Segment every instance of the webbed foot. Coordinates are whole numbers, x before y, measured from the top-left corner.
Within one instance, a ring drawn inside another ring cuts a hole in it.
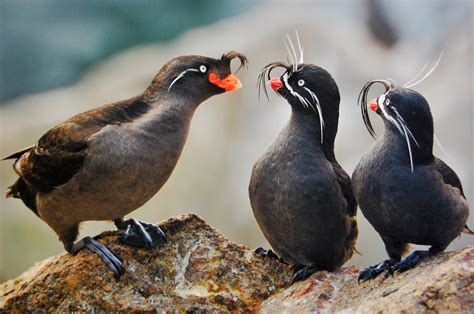
[[[295,272],[293,276],[292,283],[293,284],[296,282],[305,280],[309,277],[314,273],[320,270],[318,267],[314,266],[304,266],[302,267],[299,265],[294,266]]]
[[[85,237],[72,245],[68,252],[74,255],[83,249],[87,248],[88,249],[95,253],[105,262],[109,269],[111,269],[114,274],[114,277],[118,280],[125,271],[122,263],[113,253],[109,251],[107,247],[90,237]]]
[[[393,274],[393,269],[392,271],[393,266],[396,262],[396,260],[390,259],[389,259],[380,263],[366,268],[359,274],[358,279],[358,284],[362,281],[371,280],[377,277],[378,275],[386,270]]]
[[[259,256],[263,258],[273,258],[279,260],[281,259],[270,249],[268,251],[261,247],[259,247],[253,252]]]
[[[412,268],[417,265],[420,261],[428,257],[435,255],[436,254],[430,251],[424,251],[418,250],[413,252],[401,261],[395,264],[394,269],[394,271],[404,272]]]
[[[121,238],[122,242],[130,246],[151,248],[161,243],[167,242],[166,236],[162,230],[157,226],[152,224],[144,223],[134,219],[123,220],[122,218],[118,218],[120,219],[113,220],[118,229],[125,229],[125,231]]]

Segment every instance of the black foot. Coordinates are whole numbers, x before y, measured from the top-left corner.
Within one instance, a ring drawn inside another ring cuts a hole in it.
[[[121,238],[122,242],[130,246],[151,248],[161,243],[167,242],[166,236],[162,230],[158,226],[151,224],[140,222],[134,219],[130,219],[125,221],[121,218],[114,221],[115,225],[120,229],[126,229],[124,233]]]
[[[320,269],[314,266],[305,266],[296,271],[293,276],[292,284],[296,282],[305,280],[306,279],[312,275],[314,273],[320,270]]]
[[[434,255],[436,254],[430,251],[415,251],[411,253],[411,254],[401,261],[395,264],[394,269],[394,271],[404,272],[412,268],[418,264],[421,260]]]
[[[358,277],[358,284],[362,281],[371,280],[377,277],[378,275],[386,270],[393,274],[393,269],[392,271],[393,266],[396,262],[395,260],[391,259],[382,262],[378,264],[371,266],[368,267],[361,272]]]
[[[255,249],[255,253],[259,256],[263,258],[273,258],[279,260],[281,259],[270,249],[268,251],[261,247],[257,247],[259,248]]]
[[[106,247],[90,237],[84,237],[84,238],[75,243],[68,252],[74,255],[78,253],[81,250],[86,248],[97,254],[107,265],[113,272],[116,279],[119,279],[121,275],[125,272],[122,262],[112,253]]]
[[[295,263],[292,267],[292,270],[294,274],[300,270],[306,267],[305,265],[298,263],[296,265]]]

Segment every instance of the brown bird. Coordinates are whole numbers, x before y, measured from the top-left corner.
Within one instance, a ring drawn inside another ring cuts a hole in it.
[[[132,219],[125,221],[123,217],[141,206],[160,190],[170,176],[180,156],[187,137],[192,116],[199,104],[212,96],[242,87],[240,81],[231,73],[230,64],[232,59],[239,58],[242,66],[246,64],[246,56],[236,52],[230,52],[217,59],[200,56],[183,56],[174,59],[165,64],[145,91],[136,97],[110,104],[79,114],[60,124],[43,135],[35,145],[8,156],[3,159],[15,159],[14,169],[20,178],[7,190],[7,197],[18,198],[57,233],[67,251],[73,255],[83,248],[88,248],[100,256],[117,277],[124,272],[122,262],[104,246],[90,237],[86,237],[75,243],[80,222],[92,220],[113,220],[119,229],[127,229],[122,238],[124,243],[137,246],[152,247],[167,239],[159,227]]]
[[[295,266],[294,281],[303,280],[316,271],[323,270],[334,271],[352,256],[357,235],[356,209],[357,205],[352,190],[350,177],[337,162],[334,152],[334,145],[338,124],[340,95],[336,82],[326,70],[315,65],[303,63],[302,51],[300,47],[300,58],[290,53],[292,64],[277,62],[268,65],[263,69],[259,78],[260,85],[264,86],[265,73],[268,79],[273,68],[281,67],[286,72],[280,77],[272,78],[269,82],[273,90],[288,101],[292,110],[290,119],[273,143],[256,162],[253,168],[249,189],[250,200],[254,215],[265,237],[279,257]],[[258,250],[259,255],[263,250]]]

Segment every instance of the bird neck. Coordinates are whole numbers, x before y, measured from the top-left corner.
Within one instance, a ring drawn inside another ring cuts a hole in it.
[[[335,160],[334,151],[334,147],[335,137],[337,133],[338,125],[338,115],[330,115],[323,113],[324,126],[323,127],[323,134],[321,134],[321,129],[320,120],[318,114],[306,110],[296,109],[293,107],[289,123],[290,127],[300,133],[303,137],[307,138],[320,146],[328,160]],[[321,144],[321,135],[323,139]]]
[[[186,134],[195,111],[200,103],[191,98],[179,97],[174,97],[170,94],[165,93],[160,97],[144,97],[144,101],[150,104],[151,108],[144,118],[140,120],[139,127],[147,131],[158,134],[173,133],[182,131]]]
[[[394,128],[390,128],[385,130],[382,140],[387,147],[388,145],[387,153],[395,157],[400,159],[405,160],[409,163],[409,150],[406,137],[404,135],[400,134],[398,130]],[[417,137],[416,132],[414,135],[416,142],[410,137],[409,138],[410,147],[412,156],[414,164],[423,164],[432,160],[433,158],[433,154],[432,150],[433,146],[433,136],[429,137]]]
[[[176,99],[182,102],[187,102],[191,105],[196,107],[203,102],[213,95],[201,89],[197,88],[186,89],[185,87],[175,84],[169,89],[171,82],[169,78],[166,78],[161,81],[159,80],[155,82],[155,79],[147,88],[143,93],[143,97],[147,99],[151,103],[160,103],[162,99],[168,99],[166,98]]]

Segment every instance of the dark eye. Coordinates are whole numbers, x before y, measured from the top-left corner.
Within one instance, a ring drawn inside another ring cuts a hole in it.
[[[201,65],[199,68],[199,69],[201,73],[205,73],[207,71],[207,67],[205,65]]]
[[[304,85],[305,83],[306,82],[302,79],[301,79],[299,80],[298,81],[298,86],[300,86],[300,87]]]

